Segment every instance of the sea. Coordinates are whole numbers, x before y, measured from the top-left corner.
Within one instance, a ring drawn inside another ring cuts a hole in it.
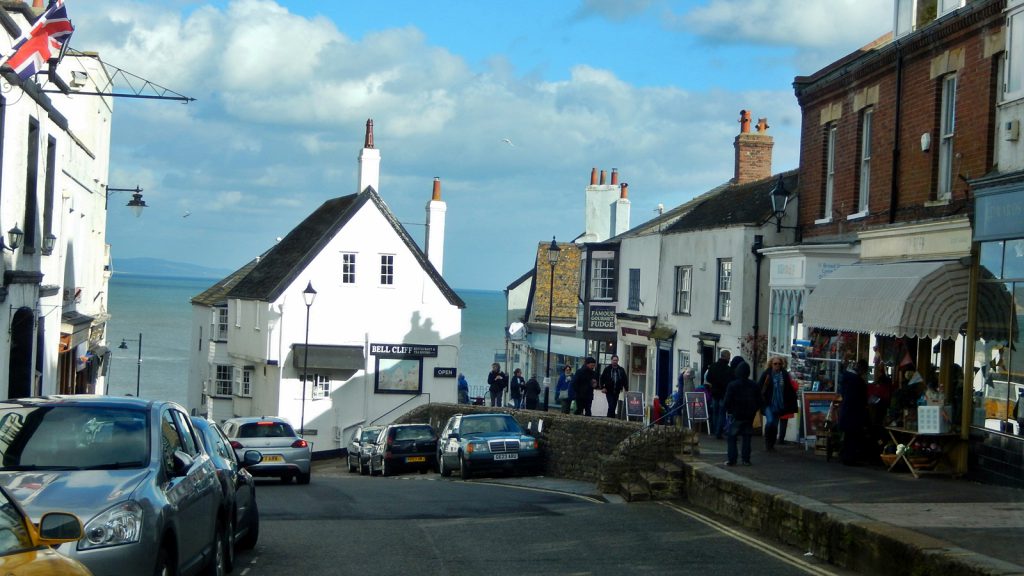
[[[107,339],[112,355],[107,371],[108,394],[117,395],[138,394],[141,398],[170,400],[184,404],[187,397],[189,354],[191,345],[192,315],[190,300],[216,283],[218,279],[161,276],[115,273],[109,281],[109,310],[111,317],[108,323]],[[485,384],[486,376],[497,353],[504,353],[505,298],[502,291],[455,289],[466,305],[462,315],[462,347],[458,369],[465,374],[475,395]]]

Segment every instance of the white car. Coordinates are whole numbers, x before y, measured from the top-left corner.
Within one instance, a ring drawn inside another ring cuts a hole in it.
[[[277,476],[284,482],[288,482],[294,477],[299,484],[309,484],[311,477],[311,444],[297,435],[288,421],[281,417],[248,417],[228,419],[223,424],[222,428],[225,434],[229,438],[239,460],[243,460],[246,450],[258,450],[262,455],[261,463],[246,468],[254,476]]]

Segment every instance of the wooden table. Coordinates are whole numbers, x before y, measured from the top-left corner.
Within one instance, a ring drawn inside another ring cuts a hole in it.
[[[889,466],[888,470],[891,471],[902,461],[917,479],[921,474],[932,473],[955,475],[955,467],[949,457],[950,448],[960,440],[960,435],[956,433],[921,433],[917,431],[896,427],[885,427],[894,445],[905,444],[908,450],[902,454],[898,454],[896,459]],[[937,455],[937,461],[934,469],[928,470],[915,468],[907,454],[911,445],[918,441],[928,444],[937,444],[942,451]]]

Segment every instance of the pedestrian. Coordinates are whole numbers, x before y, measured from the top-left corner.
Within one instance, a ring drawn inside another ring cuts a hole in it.
[[[463,404],[469,404],[469,385],[463,373],[459,373],[457,381],[458,403]]]
[[[607,414],[607,418],[616,418],[616,412],[619,395],[624,390],[628,390],[628,382],[626,372],[619,364],[619,357],[616,355],[612,355],[610,364],[603,370],[600,380],[601,386],[606,396],[608,405]]]
[[[584,361],[584,365],[576,371],[573,377],[573,387],[577,406],[575,412],[576,415],[581,415],[592,416],[591,407],[593,399],[594,389],[598,386],[599,378],[596,372],[596,360],[592,357],[587,357]]]
[[[666,416],[667,425],[677,425],[683,427],[686,425],[685,418],[685,380],[680,376],[676,389],[671,396],[671,406]]]
[[[711,395],[711,403],[709,412],[711,432],[719,439],[723,438],[725,418],[724,397],[727,386],[734,378],[729,364],[731,355],[728,350],[721,350],[718,360],[708,369],[706,377]]]
[[[525,381],[520,368],[515,368],[509,386],[510,402],[512,407],[516,409],[521,409],[523,406],[523,393],[525,385]]]
[[[726,412],[727,457],[726,466],[735,466],[739,457],[743,465],[751,465],[751,439],[753,432],[753,421],[758,410],[762,409],[763,403],[759,388],[750,378],[750,367],[744,360],[735,367],[735,379],[728,384],[723,401]],[[737,442],[742,437],[742,446],[738,451]]]
[[[775,446],[778,435],[780,418],[786,414],[795,413],[797,409],[797,397],[790,380],[790,375],[784,367],[785,360],[780,356],[774,356],[769,359],[768,364],[758,381],[758,387],[761,392],[763,402],[765,449],[770,452],[775,451]]]
[[[867,422],[867,402],[868,398],[866,376],[868,369],[868,362],[864,359],[860,359],[848,367],[840,376],[839,383],[839,393],[841,401],[839,408],[839,429],[844,434],[840,451],[840,461],[846,465],[859,465],[862,454],[862,448],[865,426]]]
[[[779,418],[779,427],[777,445],[786,445],[787,443],[786,437],[788,429],[788,422],[795,417],[795,411],[782,414]],[[781,357],[783,362],[783,369],[786,370],[789,377],[789,382],[796,394],[799,390],[799,384],[795,377],[790,373],[788,371],[788,361],[785,357]]]
[[[536,410],[538,407],[541,388],[535,374],[529,379],[525,384],[523,392],[525,405],[525,408],[531,410]]]
[[[572,400],[574,399],[574,391],[572,385],[573,370],[571,365],[565,365],[556,385],[555,396],[556,404],[560,404],[562,413],[569,414]]]
[[[502,407],[502,397],[504,390],[507,386],[507,377],[505,373],[501,371],[500,364],[493,363],[487,379],[491,400],[491,407]]]

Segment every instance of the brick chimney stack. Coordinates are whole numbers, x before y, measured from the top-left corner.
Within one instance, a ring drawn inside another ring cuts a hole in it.
[[[759,118],[754,134],[750,132],[751,113],[746,110],[741,110],[739,122],[741,126],[740,132],[736,137],[734,142],[735,154],[735,170],[732,182],[736,184],[743,184],[770,177],[772,173],[772,160],[773,138],[766,133],[768,126],[766,118]]]

